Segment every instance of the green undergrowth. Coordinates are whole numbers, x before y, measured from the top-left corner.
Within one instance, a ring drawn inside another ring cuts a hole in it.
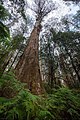
[[[80,91],[78,90],[71,90],[67,88],[60,88],[56,90],[55,88],[52,93],[44,95],[45,97],[35,95],[31,94],[29,90],[25,90],[24,87],[25,85],[16,80],[16,79],[14,75],[15,74],[9,73],[8,74],[4,74],[0,79],[0,114],[0,120],[35,120],[79,120],[80,116]],[[9,96],[8,93],[5,91],[10,91],[11,90],[11,92],[9,92]],[[4,93],[1,93],[2,92]]]

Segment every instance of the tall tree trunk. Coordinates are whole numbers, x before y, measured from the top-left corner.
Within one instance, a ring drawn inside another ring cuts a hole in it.
[[[76,68],[75,63],[74,65],[74,61],[72,57],[71,53],[69,53],[67,47],[65,47],[65,49],[67,53],[70,58],[72,66],[77,76],[79,83],[80,81],[80,76],[77,69]]]
[[[42,83],[41,74],[40,74],[39,59],[38,51],[39,45],[39,36],[41,28],[41,22],[40,22],[37,20],[33,30],[29,39],[29,40],[28,44],[23,53],[20,59],[20,60],[17,65],[15,69],[15,73],[18,79],[22,82],[27,83],[28,88],[30,89],[32,93],[37,94],[41,94],[43,92]]]
[[[19,54],[21,50],[21,47],[20,47],[15,57],[14,58],[14,59],[11,64],[8,70],[8,73],[10,71],[13,66],[15,62],[18,57]]]
[[[77,70],[72,57],[70,53],[67,54],[69,55],[71,62],[72,66],[76,74],[79,81],[80,83],[80,76],[78,72],[78,70]]]
[[[64,61],[64,57],[62,53],[60,55],[60,67],[62,71],[64,81],[66,84],[66,85],[70,87],[71,86],[71,82],[68,75],[66,68],[66,65]]]
[[[6,59],[3,63],[1,67],[0,65],[1,70],[0,68],[0,78],[2,76],[6,69],[6,68],[10,61],[12,56],[12,53],[11,53],[4,58]]]

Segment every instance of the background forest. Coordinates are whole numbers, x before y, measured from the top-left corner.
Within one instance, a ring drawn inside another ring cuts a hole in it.
[[[0,0],[0,120],[80,120],[80,0],[60,0],[60,2],[56,2],[55,0],[32,0],[32,2],[25,0]],[[70,11],[63,11],[64,15],[60,13],[57,14],[56,10],[61,10],[61,6],[66,6],[64,7]],[[75,12],[73,14],[72,8]],[[75,10],[76,7],[76,12]]]

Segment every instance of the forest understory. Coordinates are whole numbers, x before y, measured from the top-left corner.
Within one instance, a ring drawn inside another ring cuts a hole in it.
[[[79,120],[80,118],[80,88],[76,89],[70,89],[67,87],[58,87],[51,89],[47,84],[47,89],[45,86],[46,91],[45,94],[39,95],[33,95],[30,91],[29,89],[24,89],[25,84],[23,84],[15,79],[14,75],[11,74],[13,73],[7,73],[9,74],[5,74],[0,80],[1,89],[0,87],[1,94],[0,95],[0,120],[36,120]]]

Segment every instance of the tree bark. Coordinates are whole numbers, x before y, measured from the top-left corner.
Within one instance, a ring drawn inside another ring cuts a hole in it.
[[[71,87],[71,81],[67,72],[66,66],[67,67],[64,61],[64,56],[61,52],[60,57],[60,67],[62,71],[64,81],[68,87]]]
[[[0,69],[1,67],[0,72],[0,78],[2,76],[6,69],[6,68],[10,61],[12,56],[12,53],[8,54],[5,58],[6,60],[3,62],[2,67],[0,64]]]
[[[17,65],[16,64],[15,73],[17,77],[17,80],[18,78],[21,82],[26,83],[27,83],[27,86],[32,93],[37,94],[41,94],[43,92],[42,81],[40,72],[39,61],[39,57],[38,52],[39,54],[38,50],[39,46],[39,36],[41,28],[41,23],[38,21],[36,21],[36,23],[29,39],[29,40],[28,44],[23,53]]]

